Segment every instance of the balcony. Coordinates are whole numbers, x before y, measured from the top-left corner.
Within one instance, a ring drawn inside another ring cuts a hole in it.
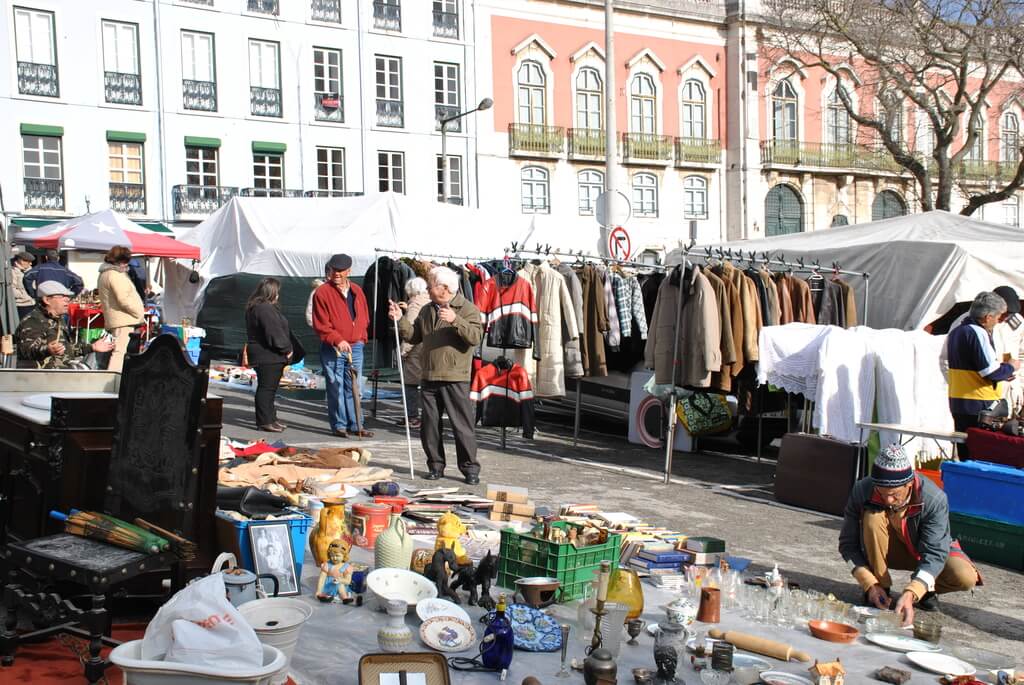
[[[586,129],[570,128],[568,132],[568,156],[570,160],[580,160],[587,161],[604,159],[606,148],[606,133],[604,129]]]
[[[314,105],[315,119],[319,121],[326,121],[338,123],[344,122],[344,105],[343,100],[339,95],[332,93],[315,93],[315,101]]]
[[[249,187],[247,188],[242,188],[238,195],[245,197],[275,197],[298,198],[303,197],[303,191],[294,189],[268,188],[259,188]]]
[[[459,39],[459,20],[458,13],[433,10],[433,32],[434,36],[455,39]]]
[[[217,86],[216,82],[182,79],[183,109],[213,112],[217,111]]]
[[[627,163],[669,163],[673,157],[673,137],[651,133],[622,133],[623,161]]]
[[[717,165],[721,163],[721,144],[719,140],[699,138],[677,137],[675,141],[675,162],[677,166],[684,166],[692,164],[706,165]]]
[[[375,0],[373,4],[374,27],[378,29],[401,32],[401,6],[398,4],[392,4],[379,0]]]
[[[1013,179],[1018,167],[1017,162],[1002,162],[987,160],[977,160],[970,159],[961,161],[958,172],[957,177],[969,182],[989,182],[1006,183]]]
[[[441,123],[443,119],[449,118],[459,114],[459,108],[456,106],[439,104],[435,104],[435,108],[436,130],[441,130]],[[456,119],[449,121],[445,129],[448,132],[462,132],[462,119]]]
[[[17,63],[18,83],[19,94],[49,97],[59,97],[59,86],[57,69],[55,65],[33,63],[20,61]]]
[[[509,124],[509,155],[525,156],[560,157],[564,149],[565,131],[564,127],[560,127],[532,124]]]
[[[341,0],[312,0],[311,11],[312,20],[333,23],[341,23]]]
[[[110,199],[110,208],[123,214],[136,215],[144,215],[146,211],[146,200],[145,185],[141,184],[109,183]]]
[[[454,196],[450,195],[447,200],[447,204],[462,206],[464,203],[464,199],[460,196]],[[443,197],[440,195],[437,196],[437,201],[443,203],[444,201]]]
[[[187,185],[177,185],[172,187],[172,198],[174,214],[177,219],[183,216],[203,216],[211,214],[238,194],[238,187]]]
[[[768,140],[761,143],[761,161],[763,167],[810,167],[892,173],[900,173],[902,169],[885,149],[850,143],[815,143],[793,140]]]
[[[140,76],[135,74],[112,72],[105,72],[105,99],[107,103],[142,106],[141,80]]]
[[[266,14],[275,16],[279,15],[279,0],[247,0],[247,10],[253,13]]]
[[[282,102],[280,89],[251,86],[250,90],[251,112],[253,116],[275,117],[281,118],[282,114]]]
[[[31,178],[24,178],[24,210],[44,210],[48,211],[59,210],[64,210],[64,185],[62,180]]]
[[[377,126],[402,128],[404,125],[404,110],[403,101],[399,100],[392,100],[376,99]]]
[[[347,191],[333,190],[320,189],[316,190],[310,190],[302,192],[304,197],[324,198],[331,197],[359,197],[364,195],[364,193],[360,191]]]

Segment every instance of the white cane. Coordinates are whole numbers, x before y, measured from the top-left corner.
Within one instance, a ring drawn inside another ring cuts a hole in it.
[[[399,371],[400,376],[403,416],[407,441],[410,474],[410,478],[415,478],[414,471],[411,436],[408,413],[406,392],[404,378],[404,372],[401,353],[401,342],[399,333],[398,320],[393,320]]]

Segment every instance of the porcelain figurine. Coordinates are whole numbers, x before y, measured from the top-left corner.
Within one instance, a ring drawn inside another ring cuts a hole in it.
[[[374,564],[375,568],[394,568],[409,569],[412,558],[414,543],[412,536],[407,533],[405,524],[400,514],[392,513],[389,528],[377,536],[375,543],[375,557]]]
[[[413,635],[411,630],[406,624],[407,603],[403,600],[392,600],[387,601],[385,606],[388,617],[387,624],[379,628],[377,635],[378,644],[381,650],[387,652],[397,652],[406,650],[412,643]]]
[[[328,560],[321,564],[319,577],[315,596],[324,603],[339,599],[345,604],[353,602],[353,593],[351,585],[354,568],[348,561],[352,543],[344,539],[336,539],[328,547]]]
[[[336,540],[346,536],[347,531],[344,500],[324,500],[318,523],[313,530],[310,536],[310,550],[318,566],[328,561],[328,548]]]
[[[466,532],[466,528],[457,515],[451,512],[447,512],[438,519],[437,526],[438,532],[434,549],[449,548],[454,551],[458,566],[462,566],[471,563],[466,552],[458,538]]]
[[[459,568],[453,548],[442,547],[435,551],[424,575],[433,582],[437,588],[437,596],[441,598],[448,598],[456,604],[461,604],[461,600],[450,584],[450,576]]]
[[[469,605],[476,605],[492,611],[494,607],[494,601],[490,596],[490,586],[497,576],[497,558],[489,551],[474,569],[473,565],[459,567],[451,586],[452,590],[461,589],[469,592]],[[480,592],[476,589],[480,585]]]

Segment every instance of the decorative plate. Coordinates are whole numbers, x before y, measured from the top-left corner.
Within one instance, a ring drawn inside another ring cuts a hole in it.
[[[873,633],[865,636],[868,641],[887,649],[902,652],[936,652],[941,651],[939,647],[931,643],[915,638],[903,635],[888,633]]]
[[[905,654],[906,658],[919,667],[931,672],[943,675],[947,674],[957,676],[973,676],[976,672],[975,668],[969,664],[953,656],[931,652],[922,652],[912,651]]]
[[[506,615],[509,619],[514,633],[514,647],[521,650],[535,652],[552,652],[561,649],[561,630],[557,620],[541,611],[523,604],[511,604],[506,611]],[[490,612],[480,619],[483,623],[489,623],[494,618],[494,612]]]
[[[767,685],[813,685],[812,681],[806,677],[785,672],[779,671],[765,671],[760,674],[761,681]]]
[[[745,653],[735,652],[733,656],[733,666],[741,668],[751,668],[768,670],[772,668],[772,664],[760,657]]]
[[[426,645],[436,650],[444,652],[459,652],[467,650],[475,644],[476,640],[475,630],[470,623],[451,616],[435,616],[424,621],[420,628],[420,637]]]
[[[471,620],[467,612],[461,607],[448,600],[437,598],[431,598],[418,601],[416,608],[416,612],[421,621],[425,621],[438,616],[447,616],[459,619],[467,623],[471,623]]]

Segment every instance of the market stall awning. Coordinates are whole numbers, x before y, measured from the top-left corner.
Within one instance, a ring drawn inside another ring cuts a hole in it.
[[[11,220],[11,225],[21,230],[33,228],[37,228],[54,224],[65,220],[63,219],[56,219],[32,217],[16,217]],[[162,222],[152,221],[139,221],[138,224],[154,232],[173,235],[172,229]]]
[[[134,254],[147,256],[198,259],[200,255],[199,247],[178,241],[168,235],[170,231],[162,224],[155,222],[137,223],[109,209],[79,217],[56,222],[32,218],[18,218],[12,223],[22,229],[12,237],[12,242],[42,249],[100,251],[104,252],[117,245],[127,245]]]

